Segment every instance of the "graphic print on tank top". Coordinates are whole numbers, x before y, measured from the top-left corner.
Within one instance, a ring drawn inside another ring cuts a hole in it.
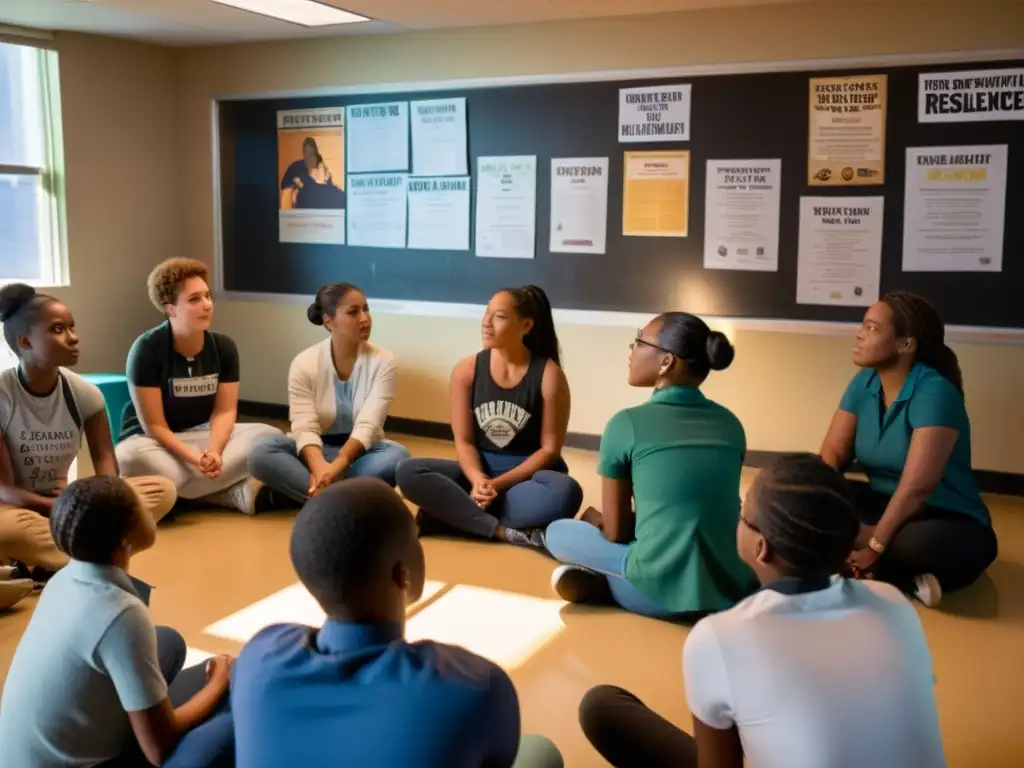
[[[521,455],[529,455],[540,448],[543,405],[541,383],[546,362],[545,358],[533,358],[523,379],[513,388],[505,389],[495,383],[490,374],[490,352],[486,350],[477,355],[474,378],[472,406],[476,425],[476,441],[479,448],[486,451],[511,453]]]

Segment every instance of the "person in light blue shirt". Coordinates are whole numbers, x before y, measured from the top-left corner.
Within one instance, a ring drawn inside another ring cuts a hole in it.
[[[125,480],[112,476],[97,476],[76,481],[59,493],[49,520],[54,542],[71,561],[48,582],[15,654],[0,703],[0,766],[15,768],[61,768],[68,766],[118,768],[231,766],[234,742],[230,716],[217,708],[226,705],[231,663],[229,657],[216,657],[207,668],[195,667],[182,671],[187,649],[181,635],[167,627],[154,628],[146,606],[149,587],[127,575],[130,556],[151,547],[156,537],[155,523]]]
[[[498,666],[463,649],[429,641],[410,643],[403,639],[406,606],[421,597],[425,578],[424,554],[410,513],[394,491],[378,478],[353,478],[327,488],[307,502],[295,520],[291,541],[291,560],[300,579],[328,616],[321,629],[298,625],[271,625],[252,638],[243,649],[233,670],[232,704],[238,768],[279,768],[283,766],[364,766],[376,768],[462,768],[524,766],[557,768],[563,764],[553,744],[536,736],[521,740],[518,694],[507,674]]]
[[[977,579],[995,559],[998,548],[988,509],[982,498],[972,469],[970,424],[964,400],[962,376],[956,355],[945,343],[945,330],[938,311],[923,297],[907,292],[892,292],[867,310],[853,349],[853,362],[860,368],[844,394],[820,452],[823,459],[835,469],[843,469],[855,458],[867,473],[869,483],[856,485],[863,530],[849,564],[853,573],[893,583],[928,606],[937,605],[943,593],[966,587]]]

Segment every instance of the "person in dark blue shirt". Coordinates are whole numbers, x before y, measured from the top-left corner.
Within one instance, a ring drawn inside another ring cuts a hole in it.
[[[520,717],[517,693],[507,674],[498,666],[463,649],[428,641],[412,643],[403,640],[406,606],[421,597],[425,578],[424,556],[411,514],[389,485],[376,478],[355,478],[333,485],[308,501],[295,520],[291,541],[291,558],[299,578],[328,616],[321,630],[301,625],[273,625],[259,632],[243,649],[234,666],[232,694],[238,768],[276,768],[280,766],[372,766],[376,768],[459,768],[527,766],[558,768],[563,763],[553,744],[538,737],[527,737],[520,747]]]
[[[303,159],[292,162],[286,170],[281,181],[281,209],[327,209],[340,210],[346,208],[346,199],[344,191],[336,183],[330,170],[326,165],[314,138],[308,137],[303,140]]]

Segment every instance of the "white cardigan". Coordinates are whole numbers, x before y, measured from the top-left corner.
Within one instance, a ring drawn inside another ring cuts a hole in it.
[[[328,338],[296,355],[290,367],[288,381],[289,412],[291,429],[298,451],[309,445],[323,446],[321,436],[334,425],[337,415],[334,381],[335,371],[331,353],[331,339]],[[396,372],[393,354],[368,342],[363,342],[349,380],[352,384],[353,428],[351,435],[368,449],[384,436],[383,429],[388,410],[395,396]]]

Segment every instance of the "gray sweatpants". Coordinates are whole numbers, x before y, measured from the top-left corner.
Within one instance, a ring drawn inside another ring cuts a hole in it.
[[[156,475],[168,478],[174,483],[179,497],[185,499],[203,499],[232,487],[248,477],[247,463],[252,443],[260,436],[281,433],[275,427],[261,423],[236,423],[222,454],[223,465],[220,477],[213,479],[205,477],[197,468],[180,461],[156,440],[146,435],[135,435],[120,442],[116,447],[116,456],[121,473],[125,476]],[[209,425],[203,425],[175,434],[184,444],[203,450],[209,445],[210,433]]]

